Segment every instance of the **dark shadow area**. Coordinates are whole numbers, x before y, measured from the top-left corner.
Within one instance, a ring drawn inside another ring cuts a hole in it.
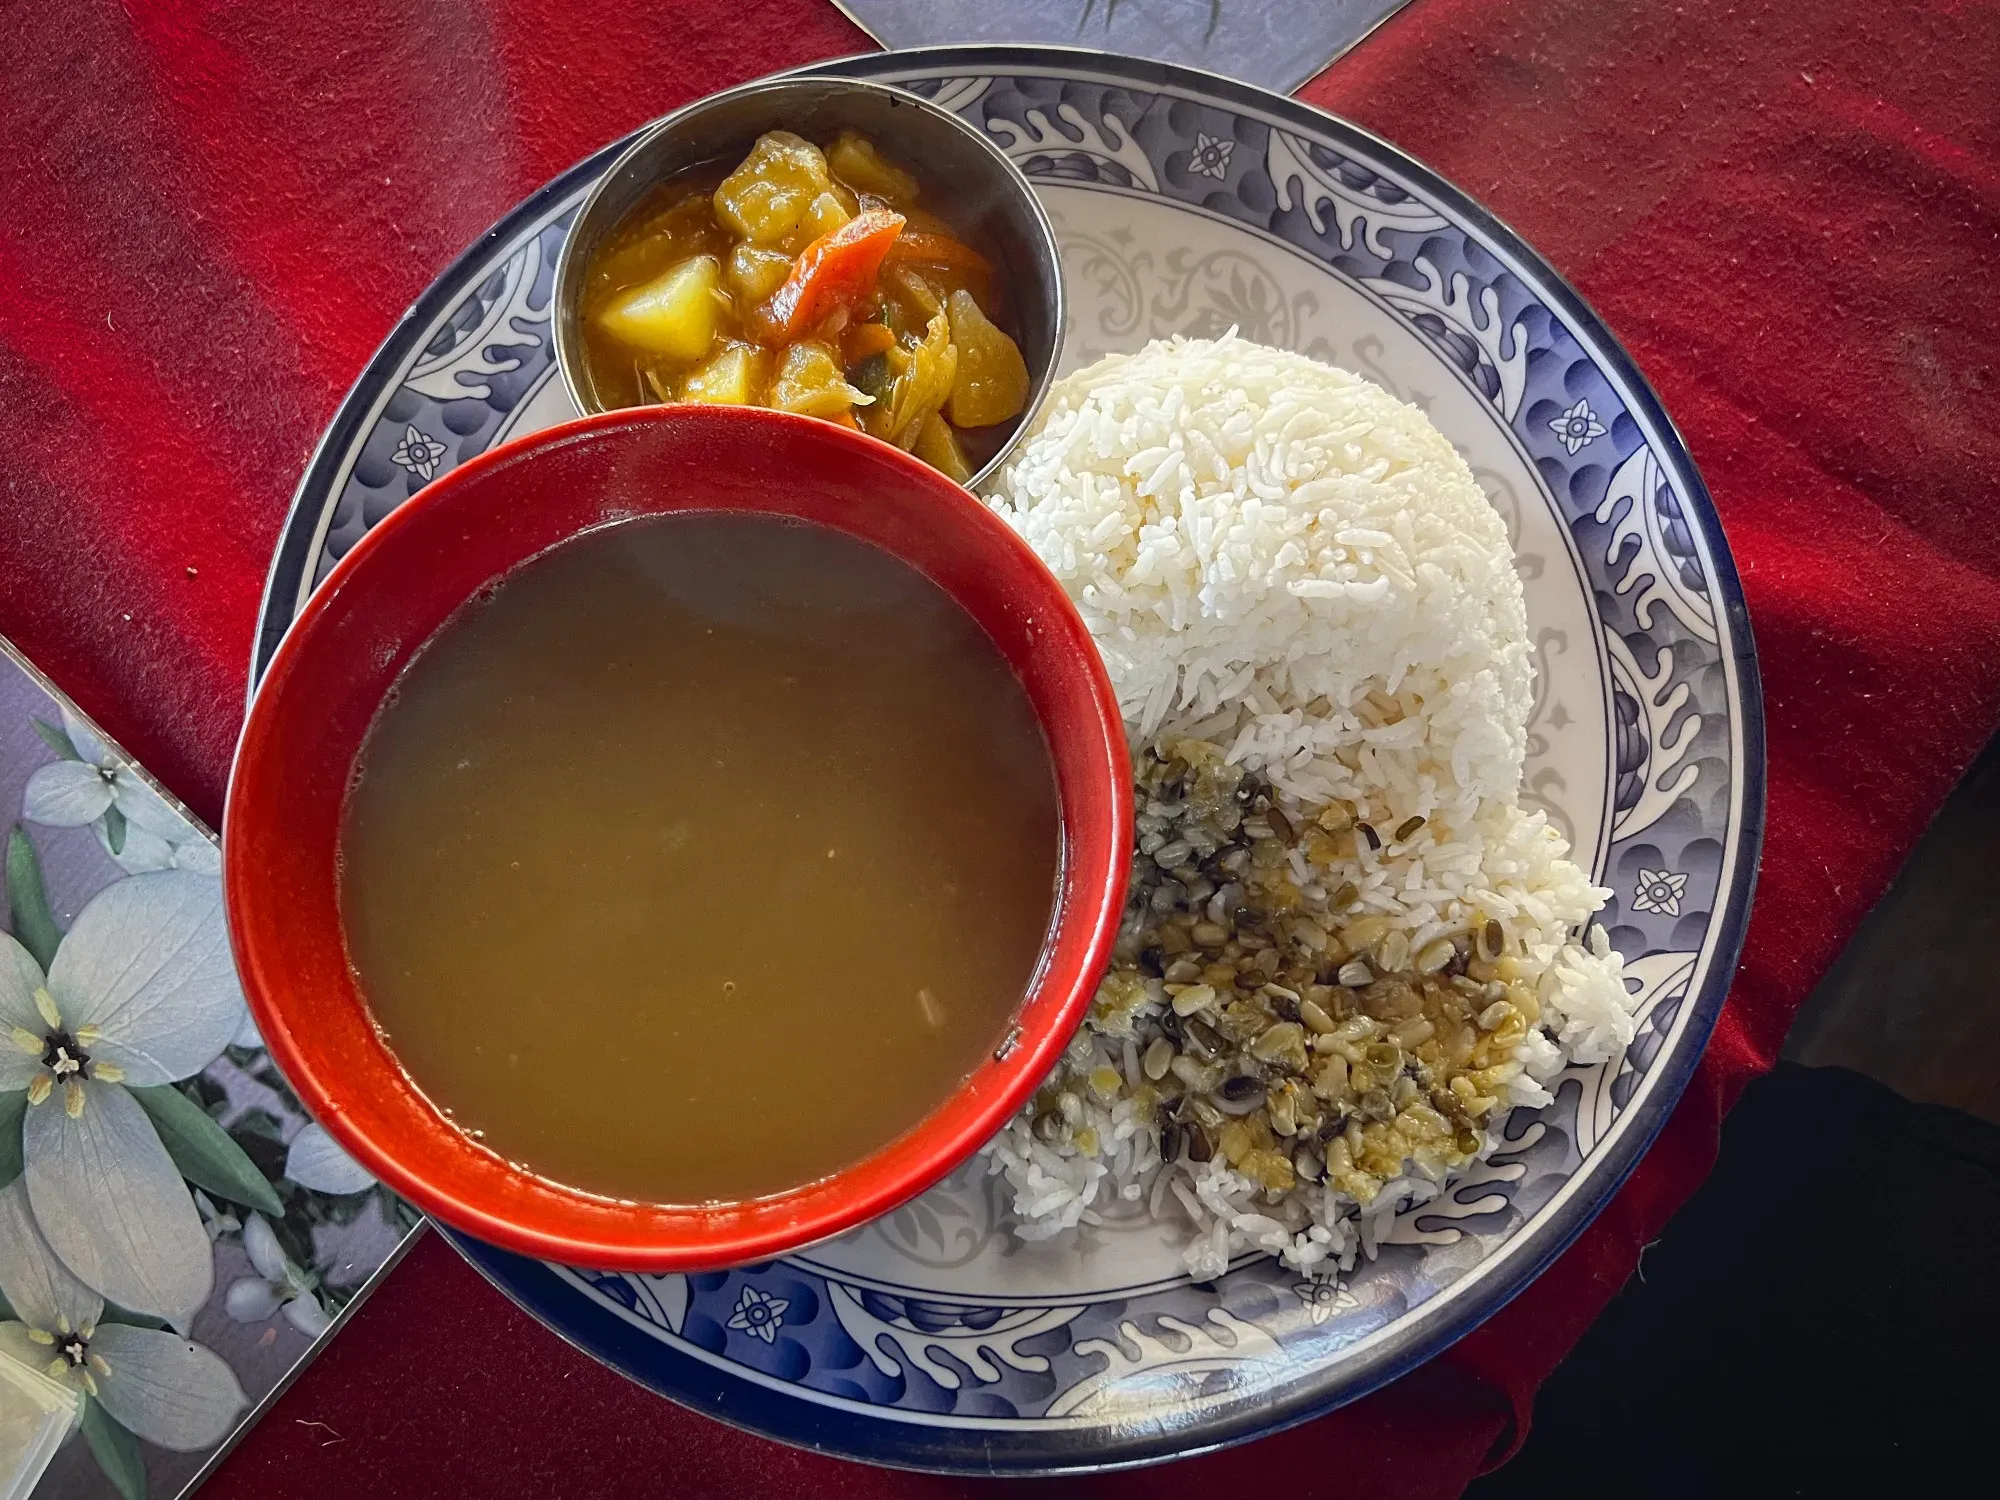
[[[1994,946],[2000,935],[2000,744],[1999,739],[1981,755],[1946,802],[1898,878],[1802,1009],[1786,1042],[1785,1057],[1808,1066],[1838,1066],[1869,1074],[1909,1099],[1951,1105],[2000,1125],[2000,981],[1996,981]],[[1865,815],[1859,816],[1856,836],[1865,836]]]
[[[1468,1488],[1470,1500],[1600,1493],[1625,1497],[1987,1493],[1996,1488],[1987,1432],[2000,1378],[2000,992],[1992,959],[2000,918],[1992,872],[2000,844],[2000,739],[1963,777],[1891,888],[1798,1015],[1777,1072],[1751,1085],[1724,1125],[1717,1170],[1644,1255],[1635,1275],[1538,1395],[1530,1437],[1511,1463]],[[1856,837],[1866,837],[1866,809],[1856,809]]]
[[[1783,1065],[1750,1087],[1726,1122],[1717,1170],[1642,1257],[1641,1268],[1538,1395],[1530,1438],[1512,1462],[1468,1488],[1470,1500],[1593,1494],[1624,1497],[1905,1495],[1991,1492],[1993,1481],[1990,1435],[2000,1334],[2000,1127],[1955,1110],[1907,1101],[1878,1082],[1843,1069]]]

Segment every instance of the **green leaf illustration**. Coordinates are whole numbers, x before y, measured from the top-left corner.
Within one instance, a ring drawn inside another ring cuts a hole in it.
[[[83,1402],[81,1417],[82,1430],[97,1464],[125,1500],[145,1500],[147,1483],[144,1460],[137,1438],[108,1414],[99,1403],[86,1397]]]
[[[38,856],[33,843],[25,831],[17,825],[10,830],[6,843],[5,872],[13,934],[46,972],[52,962],[61,937],[49,906]]]
[[[127,820],[116,805],[106,807],[103,817],[106,837],[110,852],[114,857],[122,853],[127,833]]]
[[[79,762],[82,758],[75,748],[67,733],[62,727],[31,717],[31,723],[38,736],[61,758]]]
[[[22,1172],[24,1164],[22,1137],[26,1098],[25,1089],[0,1094],[0,1189],[10,1185]]]
[[[270,1183],[218,1123],[173,1085],[129,1088],[153,1122],[167,1151],[184,1178],[210,1193],[274,1217],[283,1215],[283,1204]]]

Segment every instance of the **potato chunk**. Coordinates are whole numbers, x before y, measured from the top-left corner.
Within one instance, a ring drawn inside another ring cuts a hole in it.
[[[849,130],[842,132],[828,150],[825,162],[832,173],[856,192],[870,194],[886,200],[891,206],[902,207],[916,203],[919,185],[911,174],[889,162],[867,138]]]
[[[684,383],[682,397],[685,401],[713,404],[747,405],[756,403],[763,380],[766,360],[764,352],[749,344],[733,341],[690,374]]]
[[[718,218],[739,237],[761,245],[775,245],[791,233],[829,186],[827,163],[819,149],[801,137],[783,130],[761,135],[744,161],[717,187],[712,201]]]
[[[785,281],[792,271],[793,259],[780,251],[740,243],[731,251],[728,266],[728,284],[740,307],[753,307],[767,300]]]
[[[815,197],[793,232],[793,237],[801,242],[801,246],[832,232],[851,220],[855,215],[847,210],[833,192],[827,190]]]
[[[770,406],[811,416],[837,418],[845,416],[854,405],[867,403],[870,397],[847,383],[833,348],[816,340],[802,340],[787,347],[769,394]]]
[[[925,418],[912,452],[914,456],[938,470],[957,483],[963,484],[970,479],[972,472],[969,462],[951,426],[934,411]]]
[[[607,333],[635,348],[681,360],[697,360],[707,353],[729,302],[721,288],[721,267],[716,257],[703,255],[680,262],[652,280],[617,295],[603,307],[598,320]]]
[[[952,342],[958,349],[958,360],[947,411],[950,421],[959,428],[992,426],[1017,416],[1026,405],[1030,379],[1022,354],[1011,338],[989,320],[969,293],[961,290],[951,293],[948,308]]]

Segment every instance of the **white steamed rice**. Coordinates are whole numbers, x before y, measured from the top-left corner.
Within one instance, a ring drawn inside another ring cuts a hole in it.
[[[1520,1043],[1510,1103],[1538,1105],[1564,1063],[1602,1060],[1629,1042],[1634,1028],[1620,961],[1597,932],[1578,937],[1603,900],[1544,817],[1518,805],[1534,679],[1524,600],[1504,524],[1457,453],[1425,415],[1361,377],[1230,335],[1214,342],[1176,338],[1100,362],[1061,381],[989,500],[1061,579],[1101,648],[1136,748],[1168,735],[1202,738],[1266,779],[1293,809],[1343,798],[1377,828],[1427,819],[1419,837],[1354,856],[1359,909],[1407,933],[1413,948],[1495,917],[1528,961],[1542,1005],[1542,1023]],[[1038,1239],[1095,1221],[1115,1200],[1185,1219],[1194,1231],[1186,1257],[1196,1274],[1215,1275],[1238,1253],[1263,1249],[1301,1268],[1369,1250],[1396,1204],[1433,1196],[1440,1184],[1413,1178],[1390,1183],[1365,1213],[1329,1184],[1301,1184],[1279,1203],[1220,1159],[1161,1167],[1156,1133],[1125,1098],[1106,1105],[1084,1090],[1096,1152],[1036,1140],[1021,1118],[989,1150],[1013,1191],[1018,1233]],[[1081,1074],[1102,1063],[1132,1073],[1131,1042],[1086,1028],[1064,1066]]]

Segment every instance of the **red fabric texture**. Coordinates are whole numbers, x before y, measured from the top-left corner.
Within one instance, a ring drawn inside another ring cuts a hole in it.
[[[2000,7],[1991,0],[1682,0],[1420,0],[1303,92],[1428,160],[1512,223],[1579,287],[1636,357],[1685,433],[1727,524],[1754,620],[1769,714],[1769,833],[1746,959],[1705,1062],[1662,1138],[1606,1212],[1550,1271],[1482,1329],[1389,1389],[1289,1434],[1146,1474],[1060,1482],[1078,1493],[1157,1496],[1278,1484],[1297,1496],[1448,1496],[1519,1441],[1534,1393],[1711,1165],[1723,1110],[1774,1057],[1794,1009],[1882,890],[1963,767],[2000,721],[2000,536],[1986,512],[2000,484],[2000,341],[1992,317],[2000,234]],[[530,189],[612,137],[700,93],[867,43],[825,0],[685,0],[645,5],[549,0],[362,0],[336,7],[282,0],[50,0],[0,10],[0,628],[212,822],[219,814],[264,571],[294,483],[341,395],[396,317],[460,248]],[[210,1481],[215,1497],[595,1495],[921,1497],[970,1495],[982,1483],[875,1471],[742,1436],[628,1385],[527,1320],[434,1240],[424,1242]]]

